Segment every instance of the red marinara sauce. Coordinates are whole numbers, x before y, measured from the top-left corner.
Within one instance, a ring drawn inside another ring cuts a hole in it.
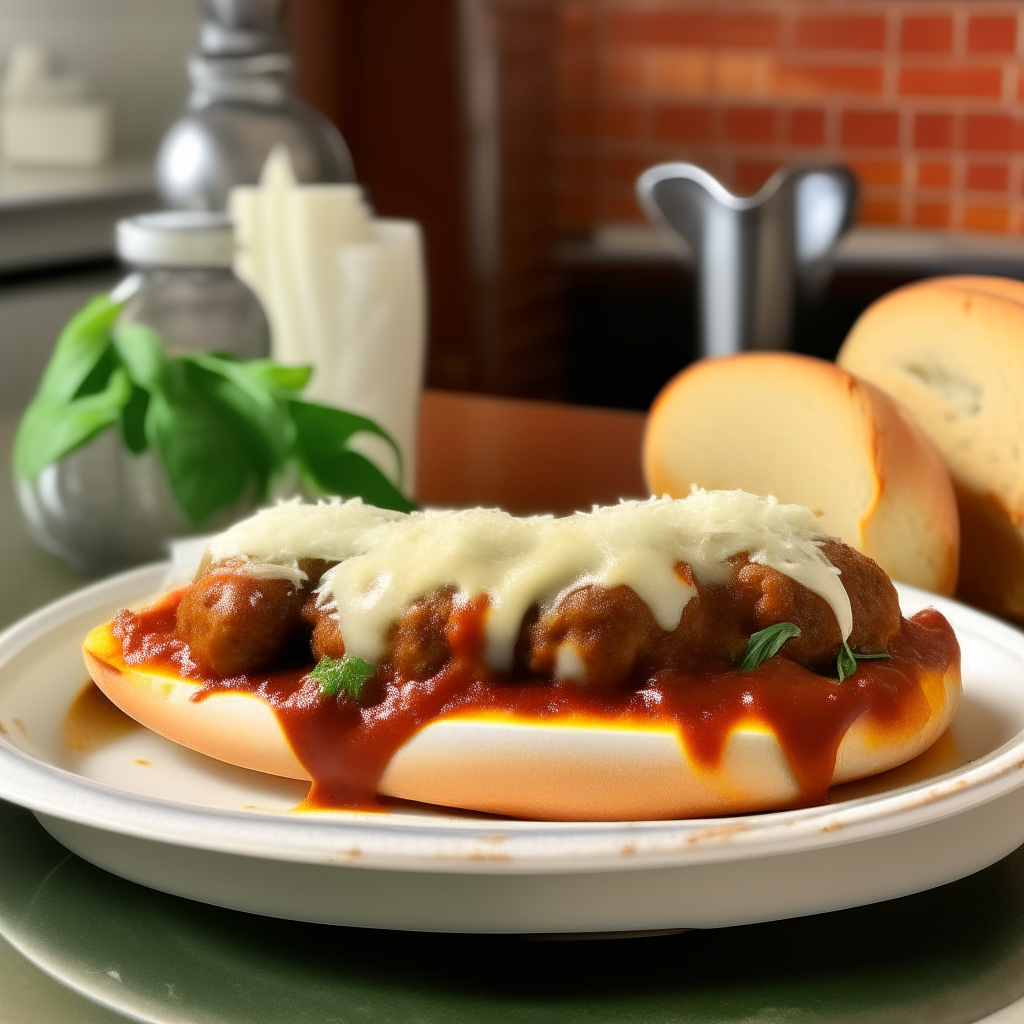
[[[314,781],[304,807],[383,809],[376,787],[394,753],[423,726],[437,719],[497,714],[523,720],[565,719],[591,723],[671,723],[679,730],[690,756],[711,769],[718,763],[731,730],[742,720],[756,719],[774,731],[800,787],[804,806],[825,801],[841,739],[860,716],[895,739],[916,733],[932,713],[920,681],[926,673],[940,675],[959,660],[959,646],[946,618],[932,608],[904,620],[889,648],[890,659],[859,662],[856,673],[842,682],[817,674],[778,654],[747,674],[715,664],[686,674],[665,669],[622,689],[594,691],[570,682],[491,677],[480,660],[486,599],[469,602],[452,619],[447,633],[453,656],[438,673],[421,680],[400,679],[380,668],[383,698],[367,707],[324,697],[307,664],[227,678],[203,677],[184,642],[174,635],[176,610],[183,592],[177,590],[141,612],[120,612],[114,623],[124,662],[132,667],[168,670],[202,684],[191,699],[200,701],[220,691],[253,693],[271,706],[295,754]]]

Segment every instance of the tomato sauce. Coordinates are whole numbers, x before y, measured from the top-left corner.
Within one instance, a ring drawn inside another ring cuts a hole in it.
[[[825,801],[840,742],[852,723],[860,717],[894,740],[913,734],[930,718],[930,706],[921,684],[922,672],[941,673],[959,658],[958,644],[946,618],[931,608],[905,620],[889,648],[890,659],[859,662],[856,673],[842,682],[816,674],[778,654],[747,674],[716,664],[685,673],[663,670],[619,689],[592,690],[575,683],[493,676],[482,663],[484,601],[469,602],[451,621],[447,635],[453,655],[439,672],[423,680],[401,680],[383,664],[378,670],[381,699],[367,707],[324,697],[309,673],[313,665],[284,665],[273,671],[226,678],[203,678],[185,644],[173,634],[181,590],[167,595],[147,610],[120,613],[114,624],[126,665],[168,670],[202,684],[191,699],[201,701],[218,692],[245,692],[257,695],[272,707],[292,748],[314,781],[305,805],[310,808],[383,808],[376,787],[394,753],[424,725],[441,718],[489,716],[538,721],[556,718],[590,723],[671,724],[678,728],[688,752],[701,766],[716,767],[731,731],[743,721],[759,721],[774,731],[799,785],[803,806]]]

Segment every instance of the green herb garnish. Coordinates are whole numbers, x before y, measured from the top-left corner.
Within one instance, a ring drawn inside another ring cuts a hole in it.
[[[179,506],[194,528],[247,493],[262,501],[288,463],[296,464],[308,489],[316,493],[362,498],[375,505],[407,511],[415,507],[374,464],[349,446],[356,434],[375,434],[389,443],[399,460],[399,484],[401,476],[401,453],[391,436],[370,419],[342,410],[302,400],[299,396],[313,372],[310,367],[283,366],[266,359],[241,362],[227,355],[199,352],[168,356],[157,333],[142,324],[116,325],[122,305],[103,295],[90,301],[63,329],[35,397],[21,421],[15,443],[14,466],[17,477],[30,482],[46,467],[81,447],[104,430],[119,424],[126,449],[137,455],[151,448],[160,458]]]
[[[886,652],[874,654],[854,654],[845,640],[840,649],[837,661],[837,668],[839,683],[856,673],[858,660],[887,659],[891,656]]]
[[[353,656],[345,656],[339,660],[323,656],[308,676],[319,683],[322,694],[329,699],[336,699],[343,694],[358,702],[362,700],[368,681],[374,673],[374,667],[361,658]]]
[[[755,633],[749,637],[745,656],[739,668],[739,672],[748,672],[755,669],[766,660],[776,654],[788,639],[799,636],[801,632],[800,628],[793,623],[787,622],[773,624]]]

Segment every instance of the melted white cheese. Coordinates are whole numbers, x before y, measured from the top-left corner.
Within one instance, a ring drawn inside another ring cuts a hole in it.
[[[198,571],[200,575],[213,562],[240,557],[253,560],[249,570],[253,575],[267,576],[278,575],[283,578],[306,579],[296,563],[303,558],[320,558],[332,561],[340,561],[362,551],[360,540],[371,527],[405,518],[404,514],[363,504],[359,498],[344,503],[339,499],[304,505],[297,499],[262,510],[209,540]]]
[[[382,652],[385,630],[412,601],[450,583],[469,598],[485,592],[490,600],[485,622],[487,663],[498,670],[512,667],[514,646],[524,615],[533,604],[549,608],[565,593],[584,584],[631,586],[644,601],[663,630],[674,630],[694,590],[674,572],[679,561],[689,564],[696,580],[707,583],[725,582],[732,571],[726,559],[745,550],[753,561],[775,568],[824,598],[833,609],[845,640],[853,626],[849,600],[836,572],[820,550],[821,527],[811,510],[738,491],[696,491],[683,501],[666,498],[625,502],[562,518],[544,517],[517,518],[495,509],[419,512],[369,530],[359,543],[363,550],[328,571],[321,584],[321,599],[334,602],[347,652],[374,662]]]
[[[382,653],[385,632],[409,604],[443,586],[452,584],[468,599],[485,593],[490,601],[485,623],[488,662],[496,669],[509,668],[523,617],[531,606],[550,607],[572,589],[586,584],[631,586],[645,602],[662,629],[674,630],[694,590],[674,570],[679,561],[687,563],[698,582],[723,583],[730,577],[729,557],[745,551],[753,561],[780,571],[825,599],[833,609],[844,640],[851,633],[852,617],[849,597],[818,545],[823,536],[818,520],[809,509],[738,491],[695,491],[687,498],[625,502],[562,518],[547,516],[516,518],[500,510],[426,511],[406,515],[367,507],[357,500],[311,506],[291,502],[260,513],[210,541],[204,563],[242,555],[261,563],[254,571],[264,574],[275,570],[291,578],[301,557],[318,557],[340,562],[323,577],[318,598],[335,606],[347,652],[374,663]],[[560,654],[568,672],[575,651]]]

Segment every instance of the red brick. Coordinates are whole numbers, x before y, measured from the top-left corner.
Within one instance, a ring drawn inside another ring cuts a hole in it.
[[[882,94],[884,84],[883,69],[879,66],[812,65],[781,62],[775,66],[771,87],[774,92],[800,95],[838,93],[852,93],[868,95]]]
[[[882,16],[862,17],[803,17],[798,20],[796,39],[798,47],[809,49],[828,49],[883,50],[885,43],[885,20]]]
[[[559,228],[567,233],[585,230],[593,225],[596,220],[595,204],[592,198],[584,193],[573,190],[562,193],[557,199],[557,216]]]
[[[917,148],[930,149],[952,149],[954,142],[954,119],[952,115],[946,114],[918,114],[915,119],[914,130],[914,144]]]
[[[721,14],[711,10],[686,12],[619,12],[611,15],[609,29],[610,40],[614,44],[678,46],[725,46],[739,48],[777,47],[781,39],[781,18],[774,14]]]
[[[951,165],[947,163],[928,163],[924,162],[919,165],[918,172],[918,183],[920,187],[935,188],[946,188],[950,186],[952,177],[951,172]]]
[[[638,107],[627,105],[607,105],[598,111],[597,126],[598,134],[606,138],[635,138],[640,136],[642,125],[641,117],[642,113]]]
[[[999,165],[973,164],[968,167],[967,178],[967,185],[968,189],[1005,191],[1008,186],[1009,167],[1005,164]]]
[[[906,52],[952,52],[953,24],[951,16],[932,16],[922,17],[908,16],[903,19],[901,27],[901,49]]]
[[[759,190],[780,165],[777,161],[762,161],[742,160],[737,162],[734,183],[736,191],[741,194],[753,194]]]
[[[861,203],[858,219],[861,223],[870,224],[899,224],[899,203],[892,201],[867,200]]]
[[[865,184],[876,184],[899,185],[902,180],[902,163],[898,161],[854,161],[850,163],[851,168],[861,182]]]
[[[843,112],[841,122],[841,140],[843,144],[855,146],[894,146],[898,143],[899,131],[899,117],[895,111],[874,111],[848,110]]]
[[[725,135],[728,140],[739,142],[768,143],[775,141],[777,114],[774,109],[758,107],[742,107],[740,108],[730,108],[725,111]]]
[[[1003,207],[968,207],[964,212],[963,226],[969,230],[993,232],[1006,232],[1008,228],[1008,210]]]
[[[712,138],[713,130],[712,110],[706,107],[678,106],[665,106],[654,109],[654,133],[657,138],[684,142],[708,141]]]
[[[800,145],[820,145],[824,143],[825,121],[825,114],[823,110],[804,109],[792,110],[790,119],[789,132],[789,142]]]
[[[608,179],[617,184],[626,184],[632,186],[641,173],[651,165],[651,160],[629,157],[612,157],[607,161]]]
[[[928,68],[901,68],[899,76],[899,94],[906,96],[984,97],[999,98],[1002,90],[1002,69],[997,67],[951,67],[937,66]]]
[[[592,35],[593,21],[591,6],[582,0],[571,0],[562,3],[558,12],[560,45],[564,47],[568,43],[578,43],[588,41]]]
[[[556,116],[556,130],[559,138],[577,138],[589,136],[593,132],[594,118],[594,111],[590,106],[566,105],[559,109]]]
[[[1011,15],[1006,16],[982,17],[971,17],[968,24],[968,51],[973,52],[1012,53],[1016,50],[1016,18]]]
[[[914,222],[916,226],[939,228],[948,227],[950,222],[950,208],[948,204],[931,204],[921,203],[916,206],[914,218]]]
[[[601,222],[618,222],[645,221],[645,217],[639,207],[634,195],[632,191],[601,196],[598,205],[598,215]]]
[[[973,114],[967,116],[965,122],[965,148],[969,150],[986,150],[1007,151],[1021,147],[1021,124],[1008,115],[1002,114]]]

